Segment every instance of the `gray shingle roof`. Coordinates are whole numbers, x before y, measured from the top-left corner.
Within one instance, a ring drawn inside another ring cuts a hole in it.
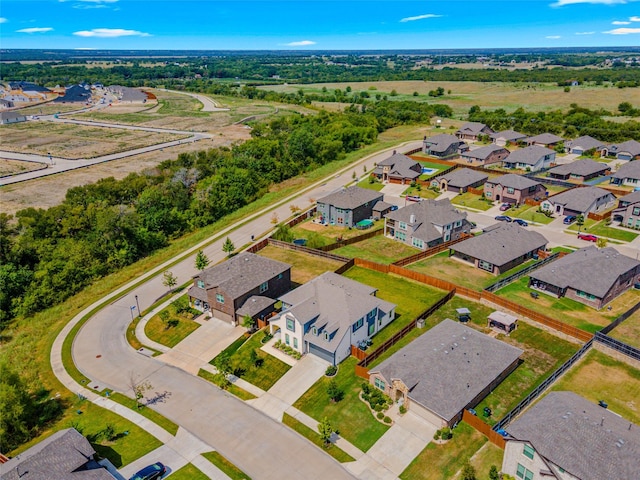
[[[463,188],[488,179],[488,175],[482,172],[466,168],[458,168],[449,173],[435,179],[439,181],[444,178],[448,183],[451,186],[459,188]]]
[[[243,317],[247,315],[253,317],[261,312],[267,308],[275,304],[276,300],[270,298],[265,296],[253,295],[246,300],[241,307],[236,310],[236,314]]]
[[[501,222],[503,224],[482,234],[463,241],[454,246],[453,250],[477,259],[483,260],[497,266],[501,266],[529,252],[539,249],[543,249],[547,243],[547,239],[540,233],[523,228],[517,225]]]
[[[400,379],[410,390],[409,396],[412,400],[434,412],[448,422],[462,410],[491,382],[497,377],[522,354],[522,350],[449,319],[445,319],[384,361],[379,366],[372,369],[370,373],[379,372],[389,381]]]
[[[583,187],[573,188],[548,198],[547,201],[554,205],[558,204],[563,205],[565,209],[567,209],[579,212],[586,212],[597,199],[607,196],[616,197],[610,192],[599,187],[589,186],[587,187]]]
[[[573,148],[576,147],[581,147],[583,151],[594,149],[599,149],[603,147],[604,143],[590,136],[586,135],[572,140],[565,143],[565,147]]]
[[[94,462],[92,462],[95,451],[87,439],[74,429],[70,428],[55,433],[49,437],[4,464],[0,465],[0,479],[5,480],[67,480],[71,478],[98,480],[114,480],[113,476]],[[95,470],[87,470],[75,471],[90,461]]]
[[[624,479],[636,479],[640,470],[640,427],[572,392],[559,391],[550,393],[506,428],[508,433],[516,439],[530,442],[537,452],[575,477],[585,480]]]
[[[486,124],[478,122],[467,122],[460,127],[457,133],[470,134],[476,135],[482,133],[483,128],[487,128]]]
[[[495,152],[502,151],[508,151],[503,147],[492,144],[468,151],[462,154],[462,157],[475,159],[482,160],[486,160],[489,156]]]
[[[640,162],[636,161],[631,161],[620,166],[616,172],[612,176],[612,178],[623,179],[640,179]]]
[[[540,184],[540,182],[530,179],[530,178],[515,174],[506,174],[499,177],[491,179],[486,182],[496,185],[500,184],[505,187],[513,188],[517,190],[523,190]]]
[[[640,142],[633,140],[629,140],[619,144],[614,144],[609,146],[610,153],[616,153],[627,152],[633,155],[633,156],[640,155]]]
[[[414,179],[420,176],[422,168],[418,162],[403,154],[395,153],[393,155],[378,163],[374,173],[378,174],[382,174],[382,166],[389,166],[390,168],[389,175],[405,178]],[[416,168],[416,166],[420,167],[418,171],[410,169],[412,167]]]
[[[442,232],[436,229],[435,226],[441,226],[459,221],[464,221],[467,217],[467,213],[456,210],[449,199],[436,200],[428,199],[421,202],[413,203],[397,210],[388,213],[384,217],[395,221],[406,223],[408,229],[413,237],[429,242],[443,237]],[[411,222],[411,215],[415,215],[415,222]]]
[[[553,150],[537,145],[534,145],[510,152],[510,155],[503,161],[506,163],[520,163],[528,165],[534,165],[538,163],[543,156],[555,153]]]
[[[554,134],[548,133],[543,133],[538,135],[533,136],[526,139],[526,143],[529,144],[537,143],[541,144],[546,145],[552,144],[564,141],[564,139]]]
[[[3,120],[13,120],[19,118],[24,118],[26,119],[25,115],[21,113],[12,111],[2,111],[4,112],[0,112],[0,119]]]
[[[368,202],[372,202],[382,199],[383,195],[379,192],[373,190],[365,189],[355,186],[354,186],[339,190],[317,200],[317,203],[330,204],[337,208],[348,209],[354,209]]]
[[[193,277],[204,280],[206,289],[218,286],[233,298],[239,297],[281,273],[285,272],[290,269],[291,265],[247,252],[243,252],[238,255],[205,270],[200,274]]]
[[[506,141],[513,141],[525,139],[527,136],[519,132],[512,130],[505,130],[503,131],[494,133],[489,136],[493,139],[503,139]]]
[[[544,282],[564,289],[568,287],[594,295],[600,298],[604,298],[619,277],[640,265],[639,261],[621,254],[611,246],[600,250],[593,245],[576,251],[546,265],[530,274],[532,279]]]
[[[41,92],[50,93],[51,90],[43,86],[35,84],[30,82],[22,81],[16,81],[12,82],[8,82],[11,89],[20,90],[24,92],[32,91],[37,92]]]
[[[634,192],[619,198],[619,202],[627,205],[640,202],[640,191],[634,191]]]
[[[388,203],[381,200],[374,205],[373,210],[373,211],[380,212],[387,210],[393,206],[393,205]]]
[[[428,149],[435,152],[443,152],[447,150],[453,144],[465,143],[458,138],[454,135],[446,134],[439,134],[425,139],[423,143],[428,143],[432,145]]]
[[[610,168],[607,164],[598,162],[588,159],[583,159],[555,167],[549,170],[549,173],[564,175],[570,174],[581,176],[587,176],[596,173],[604,174],[604,172]]]

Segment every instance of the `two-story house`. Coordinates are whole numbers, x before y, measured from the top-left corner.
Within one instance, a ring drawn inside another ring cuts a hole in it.
[[[469,146],[464,141],[453,135],[445,134],[439,134],[428,138],[425,135],[423,142],[423,153],[441,158],[463,153],[469,150]]]
[[[616,198],[614,194],[602,188],[591,186],[585,187],[578,187],[570,189],[547,198],[541,203],[540,208],[543,210],[549,211],[559,215],[569,215],[575,216],[582,215],[586,217],[589,213],[598,213],[614,206]]]
[[[551,167],[550,166],[555,160],[556,153],[551,149],[541,146],[533,145],[511,152],[504,160],[503,164],[505,168],[511,168],[525,170],[532,172],[534,172]]]
[[[610,182],[615,185],[636,187],[640,187],[640,161],[632,161],[619,166],[616,172],[611,175]]]
[[[399,154],[395,150],[391,156],[378,163],[372,174],[377,177],[380,181],[394,183],[406,184],[416,180],[422,173],[422,165],[418,162],[403,154]]]
[[[514,174],[508,174],[488,180],[484,185],[484,193],[486,198],[491,200],[518,205],[523,204],[526,199],[536,199],[545,198],[547,194],[546,188],[539,182],[523,176]]]
[[[360,221],[373,217],[373,208],[378,202],[383,200],[384,194],[373,190],[365,189],[355,186],[343,188],[317,200],[317,210],[321,224],[325,224],[348,227],[353,227]]]
[[[491,128],[484,124],[479,122],[468,122],[463,124],[455,134],[459,139],[477,141],[480,135],[490,135],[494,133],[494,132]]]
[[[629,228],[640,229],[640,191],[635,191],[618,199],[618,206],[612,213],[612,219],[615,221],[619,221],[621,225]]]

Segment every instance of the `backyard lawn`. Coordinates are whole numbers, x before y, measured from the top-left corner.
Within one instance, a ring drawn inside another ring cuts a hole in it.
[[[342,247],[331,252],[335,254],[351,258],[360,258],[383,264],[389,264],[406,257],[419,253],[419,249],[387,237],[383,235],[379,235],[363,241]]]
[[[478,479],[488,479],[490,470],[492,465],[495,465],[499,471],[501,470],[504,454],[504,450],[490,442],[487,441],[473,456],[470,462],[473,467],[475,468]]]
[[[607,220],[597,221],[587,218],[584,223],[580,228],[580,231],[595,235],[609,238],[626,242],[633,241],[639,234],[630,230],[611,227],[606,225]],[[578,225],[574,223],[568,230],[572,232],[577,232],[579,228]]]
[[[371,229],[361,230],[354,228],[345,227],[333,225],[324,225],[315,223],[310,219],[292,228],[291,231],[296,239],[304,239],[318,241],[319,238],[321,245],[327,245],[335,243],[340,239],[346,239],[361,235],[384,227],[384,221],[376,221]]]
[[[637,348],[640,348],[640,311],[638,311],[616,327],[608,334],[611,337],[621,341]]]
[[[292,265],[291,276],[292,283],[303,284],[325,272],[330,271],[334,271],[343,264],[340,262],[301,252],[269,245],[258,252],[258,254],[269,258],[287,263]]]
[[[485,200],[484,198],[478,195],[468,192],[458,195],[451,200],[451,204],[452,203],[459,206],[472,208],[473,209],[484,211],[489,210],[493,206],[493,202]]]
[[[609,409],[636,424],[640,424],[640,371],[623,362],[614,359],[592,348],[581,360],[553,385],[552,390],[565,390],[572,391],[595,403],[602,399],[607,403]]]

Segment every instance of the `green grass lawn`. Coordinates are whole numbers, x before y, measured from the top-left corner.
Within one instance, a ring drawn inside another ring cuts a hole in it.
[[[286,413],[283,415],[283,423],[291,428],[295,431],[309,440],[341,463],[354,461],[356,460],[334,444],[332,444],[328,447],[325,447],[322,439],[317,431],[310,428],[297,420],[293,417]]]
[[[430,443],[411,463],[399,477],[403,480],[449,480],[455,477],[456,473],[463,468],[464,464],[488,441],[483,435],[464,422],[460,422],[456,428],[452,439],[441,445]]]
[[[554,219],[554,217],[549,217],[544,214],[537,211],[539,207],[524,205],[516,209],[506,211],[507,215],[518,218],[528,221],[543,224],[547,224],[551,223]]]
[[[145,334],[152,340],[171,348],[175,346],[201,326],[193,320],[194,313],[200,313],[192,310],[179,315],[173,303],[152,317],[147,323],[145,327]],[[179,322],[175,326],[171,326],[169,323],[162,320],[162,315],[167,315],[167,320]],[[182,298],[186,299],[186,293]]]
[[[351,258],[361,258],[379,263],[388,264],[420,252],[419,249],[387,237],[383,235],[379,235],[363,241],[342,247],[331,252],[336,254]]]
[[[624,321],[611,331],[608,335],[612,337],[637,348],[640,348],[640,311],[638,311]]]
[[[361,390],[361,385],[365,380],[355,375],[354,371],[357,361],[353,356],[341,363],[337,374],[333,379],[344,392],[344,397],[340,402],[332,403],[327,393],[327,389],[330,379],[324,376],[320,379],[295,402],[294,406],[319,422],[325,417],[329,419],[334,427],[338,429],[341,436],[361,450],[366,451],[387,431],[389,427],[377,421],[370,412],[368,405],[361,401],[358,396]]]
[[[492,465],[495,465],[499,471],[501,470],[504,454],[504,450],[490,442],[487,441],[476,453],[470,461],[471,465],[475,468],[478,479],[488,479],[490,470]]]
[[[210,478],[203,473],[192,464],[188,464],[178,470],[171,473],[171,480],[207,480]]]
[[[272,259],[281,261],[292,265],[291,276],[292,283],[303,284],[325,272],[330,271],[334,271],[344,263],[301,252],[290,250],[270,245],[258,252],[258,254]]]
[[[451,200],[451,204],[452,203],[459,206],[472,208],[478,210],[484,211],[488,210],[493,206],[493,202],[488,201],[484,199],[481,196],[468,192],[458,195]]]
[[[249,476],[247,475],[218,452],[217,451],[207,452],[201,455],[213,464],[223,472],[232,480],[251,480]]]
[[[135,411],[163,428],[170,433],[175,436],[177,433],[179,426],[162,415],[149,407],[143,406],[139,409],[135,399],[132,399],[124,395],[117,392],[112,392],[109,396],[110,399]]]
[[[378,191],[382,190],[383,189],[385,185],[376,179],[374,182],[370,182],[369,176],[370,175],[366,174],[365,175],[357,184],[358,187],[371,190]]]
[[[320,240],[320,245],[327,245],[332,244],[342,239],[347,239],[361,235],[376,230],[384,228],[384,221],[375,221],[373,227],[364,231],[359,229],[333,225],[323,225],[311,222],[313,220],[308,220],[299,224],[291,229],[295,239],[307,239],[309,242],[312,238],[316,241]]]
[[[417,196],[428,199],[433,199],[437,198],[440,194],[440,192],[432,190],[423,186],[417,187],[419,186],[413,187],[409,186],[401,195],[408,196]]]
[[[583,358],[553,385],[552,390],[560,391],[565,390],[572,391],[595,403],[603,399],[609,405],[609,409],[636,424],[640,424],[640,370],[632,367],[626,363],[614,359],[592,348]]]
[[[587,218],[585,221],[583,226],[581,226],[580,231],[591,234],[625,242],[633,241],[639,234],[630,230],[615,228],[606,225],[607,220],[597,221]],[[575,223],[568,228],[571,232],[578,232],[579,228]]]
[[[258,397],[249,392],[234,384],[230,384],[226,390],[235,396],[244,401],[254,399]],[[218,386],[215,375],[208,371],[203,369],[199,369],[198,376]]]

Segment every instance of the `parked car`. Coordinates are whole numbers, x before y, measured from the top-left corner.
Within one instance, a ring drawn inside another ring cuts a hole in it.
[[[398,206],[396,205],[392,205],[390,209],[390,211],[394,211],[398,210]]]
[[[568,215],[564,218],[563,223],[567,225],[568,225],[576,221],[577,217],[574,215]]]
[[[499,215],[495,217],[495,220],[500,221],[511,222],[513,221],[511,217],[504,215]]]
[[[517,219],[513,219],[513,222],[523,227],[526,227],[530,224],[524,220],[516,218]]]
[[[161,478],[166,472],[166,468],[161,462],[157,462],[144,468],[139,471],[128,480],[156,480]]]
[[[577,239],[581,239],[586,241],[595,242],[597,241],[597,237],[595,235],[583,233],[579,233],[577,237],[579,238]]]
[[[499,210],[501,211],[505,211],[510,209],[511,208],[511,204],[507,203],[503,203],[500,207]]]

